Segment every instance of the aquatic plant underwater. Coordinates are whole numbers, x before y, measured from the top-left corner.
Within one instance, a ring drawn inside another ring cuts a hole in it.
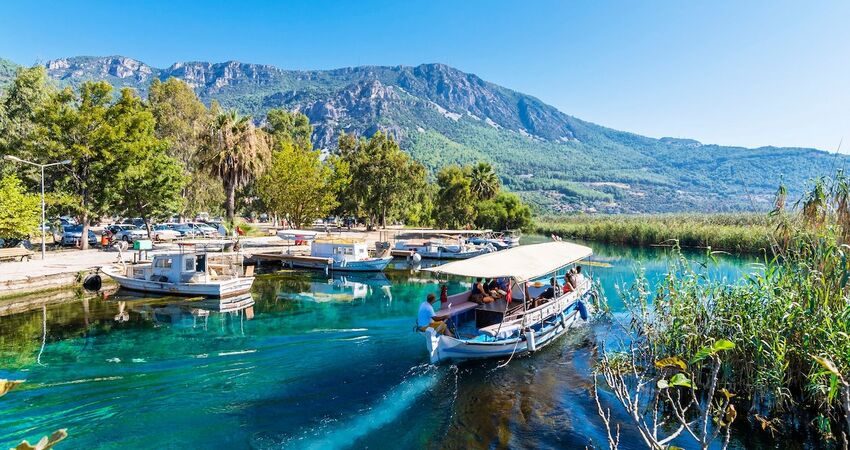
[[[833,178],[819,178],[791,211],[786,208],[786,191],[781,186],[777,193],[775,208],[769,215],[771,246],[751,273],[735,284],[711,279],[703,264],[692,262],[680,253],[663,282],[653,289],[642,276],[621,292],[628,311],[622,340],[603,349],[596,371],[637,428],[649,448],[664,448],[677,437],[689,435],[703,449],[722,436],[721,449],[727,447],[730,428],[747,419],[750,426],[772,433],[805,433],[807,428],[819,443],[847,449],[850,436],[850,310],[848,295],[850,271],[850,181],[841,170]],[[617,448],[619,425],[612,421],[610,410],[598,403],[599,413],[609,432],[609,447]]]

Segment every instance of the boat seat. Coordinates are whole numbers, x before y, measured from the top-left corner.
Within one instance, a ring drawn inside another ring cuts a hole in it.
[[[507,338],[513,335],[518,332],[521,328],[520,324],[505,325],[499,326],[502,324],[495,324],[479,329],[480,332],[497,339],[502,339]]]
[[[441,319],[456,316],[471,310],[473,310],[479,306],[479,304],[465,300],[465,301],[456,302],[449,301],[450,307],[449,309],[441,309],[436,311],[435,318]]]

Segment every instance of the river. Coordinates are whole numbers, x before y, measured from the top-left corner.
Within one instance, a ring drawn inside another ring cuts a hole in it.
[[[25,379],[25,383],[0,399],[0,446],[13,446],[25,437],[32,441],[61,427],[69,430],[65,448],[418,448],[561,448],[608,447],[595,406],[590,368],[595,342],[609,331],[605,322],[582,328],[532,356],[515,359],[500,369],[501,361],[429,366],[422,336],[412,332],[416,310],[428,292],[439,292],[429,272],[412,272],[399,263],[385,275],[330,277],[310,271],[287,271],[259,276],[251,297],[227,301],[188,302],[178,298],[139,298],[120,292],[104,298],[85,297],[0,318],[0,378]],[[614,311],[623,311],[615,286],[631,284],[639,267],[655,283],[665,273],[671,258],[668,249],[641,249],[593,244],[595,254],[585,269],[601,285]],[[725,256],[708,265],[713,276],[734,279],[750,268],[747,260]],[[636,434],[626,427],[621,448],[643,448]],[[463,280],[452,280],[450,293],[469,288]],[[737,436],[732,446],[744,446]]]

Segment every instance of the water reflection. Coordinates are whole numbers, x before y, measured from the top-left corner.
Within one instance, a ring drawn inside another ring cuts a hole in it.
[[[279,292],[278,298],[284,300],[304,301],[321,303],[326,302],[351,302],[361,300],[365,300],[368,296],[377,295],[391,301],[392,299],[391,284],[388,278],[381,272],[367,273],[335,274],[328,278],[307,282],[299,292]]]
[[[158,325],[166,324],[175,327],[208,329],[210,324],[210,318],[216,319],[223,326],[237,323],[241,325],[243,320],[250,320],[254,318],[254,307],[255,303],[252,294],[248,293],[226,298],[185,298],[165,296],[154,296],[140,295],[132,292],[120,290],[106,301],[117,309],[113,319],[117,324],[131,321],[131,313],[143,320],[152,322]],[[239,331],[244,332],[240,326]]]

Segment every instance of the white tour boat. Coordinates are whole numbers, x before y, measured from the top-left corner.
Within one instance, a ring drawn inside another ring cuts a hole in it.
[[[591,300],[594,294],[590,279],[586,279],[573,292],[563,293],[558,288],[552,299],[535,299],[535,290],[539,293],[549,285],[547,276],[545,284],[534,281],[548,274],[553,274],[592,255],[592,248],[565,242],[550,242],[518,247],[464,261],[457,261],[424,270],[442,274],[478,278],[509,278],[511,283],[511,302],[503,300],[484,305],[468,302],[470,291],[450,296],[445,307],[437,311],[437,317],[448,320],[457,337],[438,334],[430,328],[425,331],[426,345],[432,363],[448,360],[462,360],[506,357],[531,353],[549,344],[572,328],[587,321],[593,307]]]
[[[248,266],[244,273],[241,262],[242,254],[215,254],[187,252],[154,255],[152,261],[133,264],[116,264],[99,269],[114,280],[123,288],[141,292],[182,295],[220,297],[228,297],[249,292],[254,281],[253,266]],[[231,261],[235,257],[239,262]]]

